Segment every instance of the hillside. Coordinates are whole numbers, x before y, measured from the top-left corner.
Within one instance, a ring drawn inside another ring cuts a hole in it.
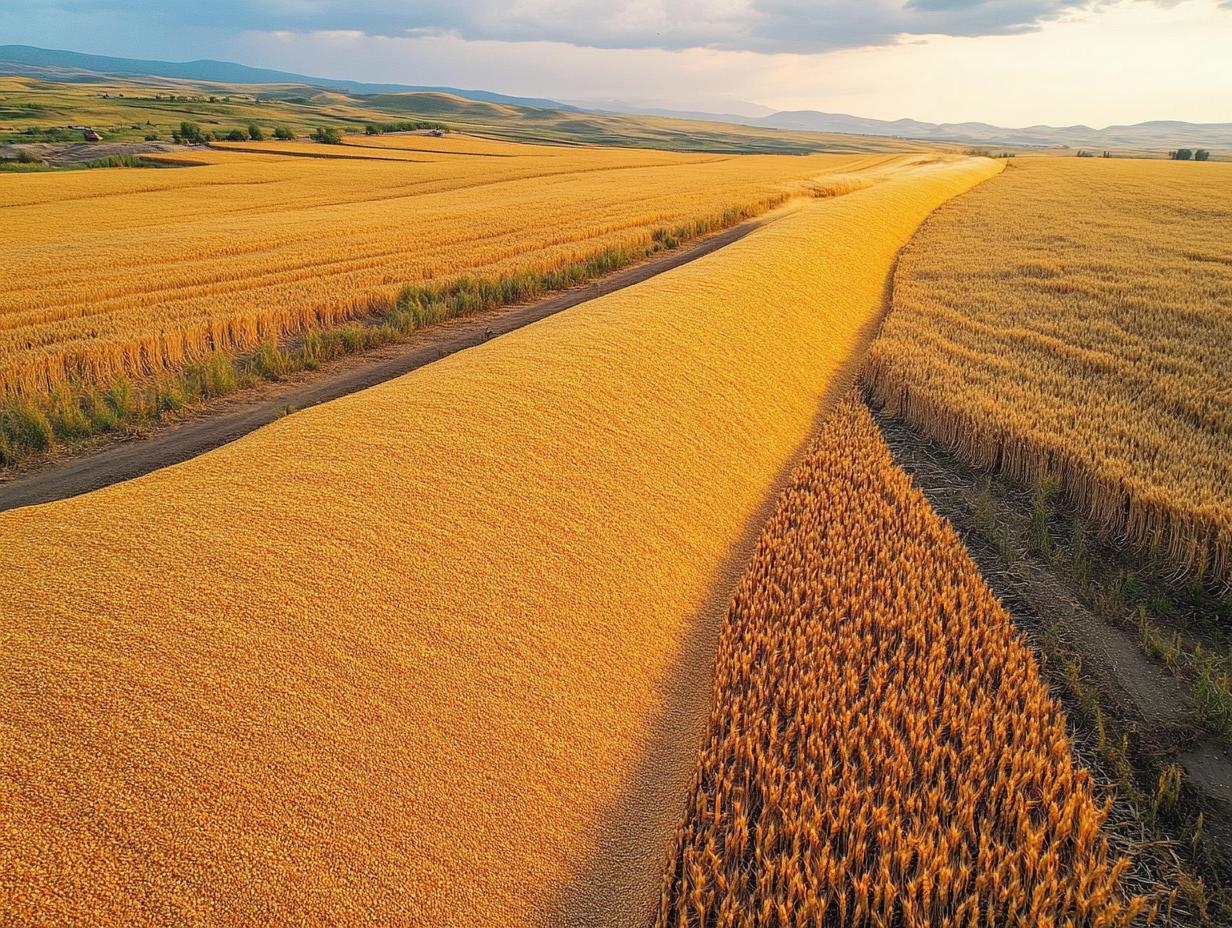
[[[983,122],[934,123],[912,119],[885,120],[811,110],[768,112],[764,115],[714,114],[656,108],[605,100],[589,106],[542,98],[512,96],[489,91],[437,86],[370,83],[311,76],[207,59],[183,63],[111,57],[17,45],[0,46],[0,75],[31,77],[50,83],[113,83],[120,78],[145,84],[186,80],[204,92],[230,88],[231,92],[253,91],[253,85],[266,85],[261,94],[312,99],[320,89],[338,92],[353,105],[387,113],[410,113],[503,121],[529,118],[540,140],[618,144],[617,139],[627,132],[642,146],[696,148],[684,139],[692,133],[702,138],[702,147],[724,150],[803,151],[836,146],[835,135],[904,139],[926,142],[1034,148],[1095,148],[1129,152],[1160,152],[1182,147],[1232,149],[1232,122],[1204,124],[1167,120],[1093,128],[1086,125],[1003,127]],[[495,116],[459,103],[444,105],[439,97],[514,108]]]
[[[813,111],[793,111],[740,121],[751,125],[800,131],[845,132],[869,135],[884,135],[927,140],[1015,146],[1171,149],[1178,147],[1232,148],[1232,122],[1208,124],[1161,120],[1131,125],[1114,125],[1099,129],[1083,125],[1060,127],[1038,125],[1020,128],[1007,128],[980,122],[948,123],[931,123],[908,119],[889,121]]]
[[[207,59],[181,63],[112,57],[18,45],[2,45],[0,49],[0,74],[26,75],[52,81],[95,81],[100,77],[159,77],[192,81],[229,84],[287,84],[304,85],[359,94],[422,92],[446,93],[468,99],[559,109],[573,109],[566,104],[546,99],[509,96],[488,91],[466,90],[452,87],[373,83],[317,77]]]
[[[206,131],[227,131],[256,123],[269,130],[281,125],[303,136],[318,127],[334,127],[345,133],[362,131],[366,124],[421,118],[444,121],[456,129],[508,140],[574,145],[599,145],[706,152],[800,154],[823,151],[916,151],[944,146],[879,137],[790,131],[668,118],[589,113],[474,99],[442,91],[407,91],[361,94],[298,84],[226,84],[148,76],[120,78],[92,74],[70,82],[23,76],[5,76],[0,64],[0,142],[81,141],[81,132],[66,127],[88,125],[100,131],[106,141],[139,141],[152,134],[164,139],[184,120],[196,122]]]

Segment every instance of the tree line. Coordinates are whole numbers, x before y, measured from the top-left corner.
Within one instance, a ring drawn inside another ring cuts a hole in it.
[[[245,129],[206,131],[199,124],[184,120],[178,128],[172,131],[173,140],[180,144],[200,144],[212,141],[263,141],[266,137],[264,130],[254,122]],[[428,121],[404,121],[366,125],[364,132],[368,135],[378,135],[386,133],[429,129],[438,132],[449,131],[444,123]],[[343,131],[334,127],[318,127],[309,136],[315,141],[327,144],[341,144]],[[287,127],[278,127],[273,130],[273,138],[280,140],[294,140],[295,134]]]

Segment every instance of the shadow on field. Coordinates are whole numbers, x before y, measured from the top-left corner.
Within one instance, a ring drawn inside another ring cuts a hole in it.
[[[721,563],[702,606],[693,617],[690,630],[660,687],[663,712],[653,721],[644,751],[617,800],[601,814],[595,825],[592,850],[587,859],[577,861],[575,872],[556,897],[546,901],[537,924],[545,928],[607,928],[617,926],[644,928],[653,923],[662,877],[672,846],[676,825],[682,817],[712,705],[714,665],[719,637],[733,595],[761,533],[791,475],[838,401],[856,385],[866,352],[888,313],[896,259],[888,272],[881,309],[860,332],[857,348],[840,368],[822,397],[805,437],[778,471],[760,505],[748,518],[739,537]]]

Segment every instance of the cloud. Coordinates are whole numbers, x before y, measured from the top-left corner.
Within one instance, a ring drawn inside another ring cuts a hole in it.
[[[136,15],[164,20],[169,25],[198,26],[231,31],[352,32],[387,37],[443,35],[465,39],[516,42],[560,42],[578,46],[614,49],[678,49],[700,48],[742,51],[815,53],[860,46],[894,44],[901,35],[983,36],[1022,33],[1071,12],[1098,6],[1101,0],[408,0],[380,0],[359,4],[337,0],[217,0],[207,3],[148,3],[132,0],[25,0],[33,9],[60,9],[66,14]]]

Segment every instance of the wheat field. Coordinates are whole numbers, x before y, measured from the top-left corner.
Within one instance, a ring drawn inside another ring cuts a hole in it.
[[[230,353],[315,327],[326,327],[388,307],[405,284],[444,283],[464,274],[486,277],[557,269],[615,249],[637,254],[649,247],[655,230],[752,215],[813,190],[809,183],[836,173],[874,171],[910,159],[905,156],[722,156],[589,148],[551,148],[455,137],[415,137],[341,146],[267,142],[159,158],[179,169],[91,171],[0,177],[0,353],[0,398],[18,393],[41,396],[66,381],[103,386],[114,376],[141,377],[178,368],[218,351]]]
[[[664,881],[656,924],[660,928],[817,925],[866,926],[1128,926],[1149,907],[1144,898],[1128,898],[1119,883],[1131,864],[1111,852],[1103,826],[1109,810],[1095,801],[1089,774],[1073,763],[1063,712],[1037,673],[1032,653],[980,575],[959,538],[895,464],[867,409],[851,396],[840,405],[791,477],[733,598],[719,644],[710,723]]]
[[[6,617],[0,660],[0,922],[16,926],[87,920],[96,925],[643,925],[653,915],[660,874],[707,717],[714,647],[724,608],[769,502],[820,411],[849,386],[876,324],[894,255],[932,208],[997,171],[989,161],[955,160],[915,166],[870,188],[809,204],[712,255],[360,393],[294,415],[189,462],[67,501],[0,513],[0,613]]]
[[[873,398],[977,465],[998,468],[1029,483],[1056,477],[1069,499],[1108,535],[1125,538],[1161,563],[1225,586],[1232,580],[1232,240],[1222,232],[1232,223],[1232,164],[1073,159],[1022,159],[999,177],[937,212],[904,252],[895,275],[893,309],[870,353],[867,379]]]

